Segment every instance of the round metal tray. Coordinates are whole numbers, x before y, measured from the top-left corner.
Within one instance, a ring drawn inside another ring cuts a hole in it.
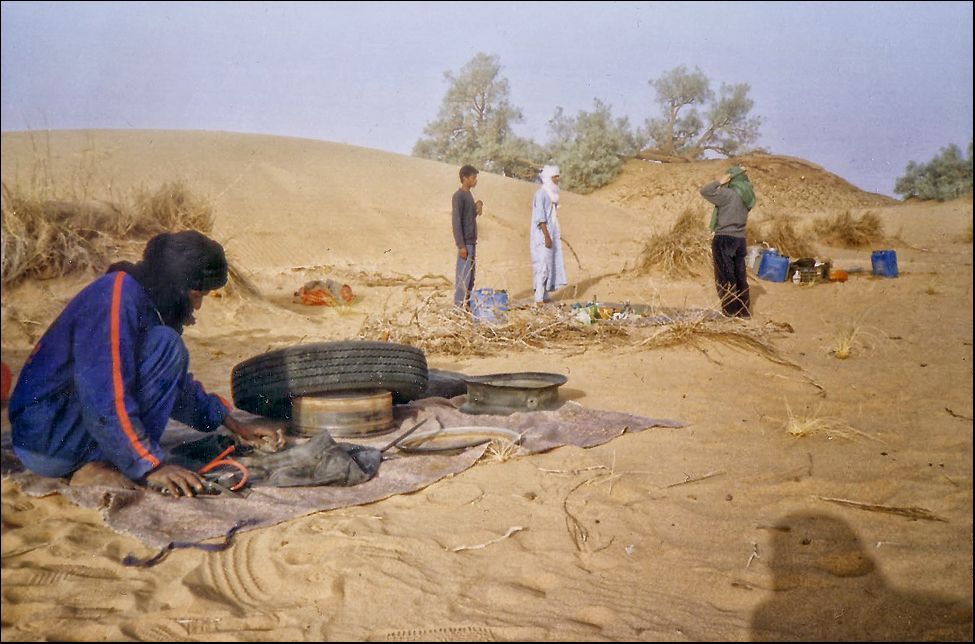
[[[462,406],[461,411],[472,414],[495,414],[506,415],[520,411],[540,411],[557,409],[561,404],[557,388],[566,383],[568,378],[560,374],[540,372],[515,372],[494,374],[482,376],[470,376],[463,378],[467,385],[468,394],[466,403]]]
[[[502,427],[491,427],[463,426],[436,429],[419,432],[409,436],[397,444],[398,449],[403,452],[412,453],[438,453],[458,451],[471,447],[484,444],[496,439],[506,439],[516,444],[520,444],[521,436],[517,431]]]

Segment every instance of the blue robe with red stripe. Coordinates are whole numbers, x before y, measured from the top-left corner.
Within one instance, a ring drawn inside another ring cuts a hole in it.
[[[163,462],[164,452],[158,445],[169,417],[204,432],[219,429],[230,409],[219,396],[208,394],[186,369],[189,357],[178,334],[165,326],[143,287],[126,272],[112,272],[98,278],[74,297],[38,342],[21,371],[9,404],[13,449],[29,469],[49,469],[41,474],[50,476],[67,475],[91,460],[109,461],[130,478],[137,481]],[[155,378],[151,367],[159,358],[156,346],[172,347],[181,354],[181,369],[176,369],[169,380]],[[31,468],[32,461],[46,464],[43,468]],[[161,336],[169,342],[149,342]]]

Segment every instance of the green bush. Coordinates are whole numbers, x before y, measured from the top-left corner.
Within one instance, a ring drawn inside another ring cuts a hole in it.
[[[633,133],[626,118],[613,118],[611,106],[595,99],[593,112],[580,111],[575,117],[567,117],[559,107],[550,123],[551,139],[546,149],[547,155],[559,166],[562,179],[560,186],[566,190],[580,194],[586,194],[613,181],[622,171],[624,158],[632,157],[639,149],[640,143]]]
[[[922,200],[931,200],[946,201],[972,194],[973,156],[973,145],[970,140],[967,152],[967,158],[963,157],[959,148],[953,144],[944,149],[927,164],[920,165],[913,161],[909,162],[906,168],[906,174],[898,179],[895,185],[894,192],[905,199],[914,198]]]

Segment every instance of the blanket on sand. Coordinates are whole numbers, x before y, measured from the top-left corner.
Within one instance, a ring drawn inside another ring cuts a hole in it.
[[[121,534],[132,536],[151,547],[162,547],[175,542],[191,542],[226,536],[232,529],[247,530],[273,525],[300,516],[343,507],[368,504],[398,494],[411,493],[472,467],[484,454],[487,444],[449,452],[409,453],[389,449],[389,458],[384,459],[375,477],[354,486],[254,487],[243,497],[224,495],[174,499],[154,492],[125,490],[96,486],[70,486],[65,479],[38,477],[25,469],[12,451],[9,431],[4,431],[0,440],[0,475],[17,483],[26,495],[39,496],[57,493],[78,506],[100,510],[107,526]],[[422,420],[424,432],[434,428],[475,427],[507,428],[521,434],[520,455],[535,454],[563,446],[595,447],[625,433],[656,427],[683,427],[689,423],[589,409],[570,401],[551,411],[517,412],[510,415],[470,415],[459,410],[465,396],[452,399],[434,397],[394,406],[394,431],[382,435],[359,438],[335,438],[340,442],[354,443],[381,449]],[[202,435],[183,425],[167,428],[167,441],[199,439]]]

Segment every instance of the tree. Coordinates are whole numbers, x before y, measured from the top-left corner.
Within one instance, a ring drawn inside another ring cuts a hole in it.
[[[627,118],[612,119],[611,107],[595,98],[593,112],[580,111],[576,117],[566,117],[561,107],[557,108],[554,117],[549,121],[550,141],[544,150],[549,159],[557,160],[563,180],[560,185],[568,190],[584,194],[609,183],[620,174],[623,164],[622,159],[632,157],[641,147],[636,135],[632,132]]]
[[[509,83],[502,75],[498,56],[478,53],[455,75],[451,72],[445,72],[444,76],[449,86],[436,119],[424,128],[425,137],[418,140],[413,149],[413,155],[456,165],[471,164],[480,169],[501,174],[517,163],[514,159],[529,154],[532,144],[515,136],[510,127],[523,119],[521,112],[509,103]]]
[[[656,90],[656,101],[663,111],[663,118],[647,119],[642,135],[649,141],[649,146],[637,154],[637,158],[664,161],[687,161],[702,159],[710,152],[729,157],[741,153],[758,139],[763,118],[749,116],[755,103],[747,97],[750,87],[746,84],[728,85],[723,83],[717,96],[710,88],[710,80],[698,69],[691,73],[682,65],[648,83]]]
[[[904,199],[915,198],[922,200],[932,200],[945,201],[972,194],[973,162],[973,144],[970,140],[967,152],[967,158],[963,157],[960,149],[953,144],[943,149],[931,161],[924,165],[919,165],[913,160],[907,163],[905,175],[897,179],[894,190],[895,194],[901,195]]]

